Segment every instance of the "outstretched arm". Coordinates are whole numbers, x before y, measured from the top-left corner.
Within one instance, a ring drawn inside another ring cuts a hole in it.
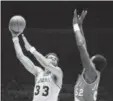
[[[86,45],[86,41],[83,33],[83,30],[81,30],[82,26],[81,24],[80,26],[80,22],[78,17],[77,14],[76,10],[75,9],[73,20],[73,28],[75,35],[77,45],[80,52],[80,55],[83,66],[85,69],[85,73],[88,77],[88,78],[92,80],[92,76],[94,79],[97,75],[96,70],[94,67],[94,65],[90,59],[89,53],[88,53]],[[81,25],[81,29],[80,27]]]
[[[85,42],[86,49],[87,47],[86,42],[83,29],[83,23],[84,19],[87,14],[87,10],[83,10],[81,14],[81,15],[76,16],[78,17],[78,24],[82,35],[83,35]]]
[[[50,63],[45,57],[46,56],[44,56],[33,47],[31,46],[24,35],[22,35],[23,41],[24,41],[26,50],[31,52],[37,60],[42,66],[50,71],[58,77],[61,77],[62,73],[61,69],[59,68],[57,68]]]
[[[19,38],[17,36],[19,35],[16,34],[11,31],[10,31],[12,35],[13,38],[12,39],[14,44],[14,48],[16,53],[16,55],[19,60],[24,66],[27,70],[35,76],[37,76],[38,72],[42,71],[40,70],[42,69],[34,65],[32,61],[26,56],[23,54],[19,41]]]

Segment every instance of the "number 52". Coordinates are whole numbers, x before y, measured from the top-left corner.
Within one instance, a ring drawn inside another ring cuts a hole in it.
[[[75,91],[75,96],[83,96],[83,89],[80,89],[76,88]]]

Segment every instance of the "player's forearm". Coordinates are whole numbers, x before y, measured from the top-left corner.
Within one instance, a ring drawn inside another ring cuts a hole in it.
[[[23,55],[23,53],[21,47],[19,43],[19,41],[18,37],[14,37],[13,39],[14,47],[17,57],[22,57]]]
[[[80,31],[76,31],[75,34],[75,36],[78,48],[79,47],[83,47],[85,43],[84,37],[82,35]]]
[[[34,50],[32,53],[34,56],[39,62],[42,66],[56,75],[59,75],[60,77],[61,73],[61,69],[59,68],[54,67],[53,65],[49,63],[45,57],[40,53],[38,51]]]
[[[78,27],[80,27],[81,34],[84,36],[83,28],[82,25]]]
[[[74,24],[73,27],[73,28],[75,35],[76,40],[78,47],[82,47],[85,43],[85,39],[83,34],[82,31],[83,31],[81,26],[80,28],[78,24]]]
[[[35,49],[33,52],[31,52],[37,60],[43,67],[47,67],[49,63],[45,57],[39,52]]]
[[[32,53],[39,63],[44,67],[48,65],[47,59],[39,52],[31,45],[30,45],[28,41],[24,35],[22,35],[23,40],[25,44],[25,48]]]
[[[31,60],[23,54],[19,41],[18,37],[14,37],[16,38],[13,38],[14,47],[16,52],[16,55],[19,60],[28,71],[34,75],[36,75],[36,71],[37,72],[34,67],[35,67],[35,66]]]
[[[78,48],[79,49],[82,62],[85,68],[88,68],[90,64],[90,60],[89,55],[87,51],[86,44],[84,36],[83,36],[81,31],[80,28],[76,30],[74,27],[75,36]],[[78,25],[78,27],[79,27],[79,26]]]
[[[47,59],[40,53],[35,50],[33,53],[33,54],[38,61],[39,61],[42,66],[53,73],[53,74],[58,75],[60,76],[61,74],[61,70],[60,69],[55,67],[47,61]]]
[[[80,29],[82,35],[83,35],[85,42],[85,46],[87,49],[86,40],[84,34],[83,28],[81,24]]]

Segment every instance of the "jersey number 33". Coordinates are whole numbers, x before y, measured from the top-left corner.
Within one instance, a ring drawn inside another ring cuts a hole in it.
[[[48,86],[44,86],[42,87],[43,91],[42,96],[47,96],[49,93],[49,87]],[[41,88],[38,84],[36,87],[35,95],[38,95],[40,92]]]

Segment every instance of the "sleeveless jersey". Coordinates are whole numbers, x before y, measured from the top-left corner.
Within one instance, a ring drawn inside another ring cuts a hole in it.
[[[60,90],[60,87],[57,86],[53,80],[53,79],[51,74],[47,75],[44,75],[44,72],[41,72],[36,79],[35,83],[34,92],[33,101],[57,101]]]
[[[101,73],[97,72],[97,77],[95,81],[93,83],[89,84],[86,82],[83,76],[84,71],[83,69],[83,73],[80,75],[79,75],[78,79],[74,88],[74,101],[96,101],[97,97],[98,86],[100,79],[100,74]]]

